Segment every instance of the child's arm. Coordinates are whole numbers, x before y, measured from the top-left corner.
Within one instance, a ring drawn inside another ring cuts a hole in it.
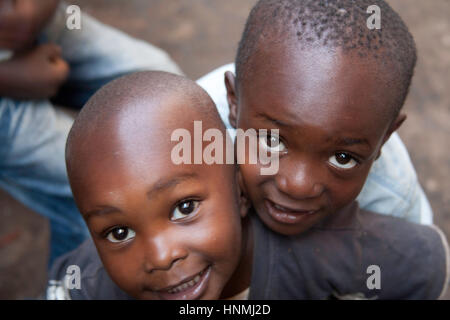
[[[16,99],[45,99],[55,95],[58,89],[68,76],[69,68],[68,64],[61,58],[60,48],[52,44],[48,44],[38,46],[25,53],[15,55],[10,59],[0,63],[0,96]]]

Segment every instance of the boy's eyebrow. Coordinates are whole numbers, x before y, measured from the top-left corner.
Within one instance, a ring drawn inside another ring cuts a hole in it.
[[[173,187],[182,182],[191,179],[198,178],[198,175],[195,173],[187,173],[171,178],[161,179],[156,182],[149,190],[147,193],[147,197],[150,198],[155,196],[155,194],[159,193],[169,188]],[[104,215],[117,212],[117,213],[121,213],[121,211],[115,207],[105,206],[100,207],[102,208],[92,210],[84,214],[85,221],[94,216]]]
[[[151,187],[147,193],[147,198],[151,198],[155,196],[155,194],[162,192],[167,189],[175,186],[184,181],[192,179],[198,178],[198,175],[195,173],[186,173],[172,178],[163,178],[159,180]]]
[[[85,220],[87,221],[88,220],[93,216],[98,216],[107,214],[115,212],[120,212],[120,210],[116,208],[107,206],[105,206],[99,209],[95,209],[88,212],[83,215]]]
[[[371,149],[371,146],[367,139],[363,138],[349,138],[343,137],[345,138],[332,138],[328,140],[333,140],[335,144],[342,146],[362,145],[366,145],[367,147]],[[262,113],[257,115],[257,117],[262,118],[271,122],[278,126],[287,127],[291,127],[294,126],[286,122],[276,119],[275,119],[268,115],[264,113]]]
[[[363,139],[357,138],[339,138],[334,140],[336,144],[347,146],[358,144],[367,144],[370,148],[370,145],[367,139],[361,138]],[[275,119],[270,116],[266,114],[260,114],[256,116],[262,118],[263,118],[277,125],[285,127],[291,127],[294,126],[286,122],[276,119]]]
[[[371,146],[367,139],[363,138],[338,138],[333,140],[338,145],[344,146],[348,146],[357,145],[355,144],[367,145],[367,147],[371,148]]]
[[[268,115],[264,113],[262,114],[258,114],[257,117],[265,119],[269,121],[278,126],[287,127],[291,127],[292,125],[286,122],[276,119],[275,119]]]
[[[367,139],[353,138],[337,138],[339,139],[334,139],[334,142],[339,145],[344,146],[351,146],[357,144],[364,144],[368,146],[370,149],[370,144],[368,140]],[[276,119],[275,119],[268,115],[264,113],[260,113],[262,114],[257,115],[257,117],[262,118],[268,120],[278,126],[287,127],[291,127],[294,126],[286,122]]]

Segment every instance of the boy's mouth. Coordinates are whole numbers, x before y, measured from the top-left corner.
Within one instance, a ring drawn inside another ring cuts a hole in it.
[[[210,274],[211,269],[211,265],[208,265],[205,269],[198,273],[183,280],[175,285],[164,288],[158,291],[161,297],[166,300],[175,300],[182,299],[193,300],[199,298],[203,294],[206,289]]]
[[[270,216],[276,221],[285,224],[294,224],[298,223],[309,216],[310,216],[319,211],[319,209],[296,209],[290,208],[277,204],[270,200],[266,199],[265,201],[265,205]]]

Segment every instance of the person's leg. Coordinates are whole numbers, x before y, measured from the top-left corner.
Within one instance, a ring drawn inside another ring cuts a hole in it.
[[[95,91],[108,82],[117,77],[132,72],[146,70],[159,70],[179,74],[183,73],[166,52],[146,42],[133,38],[122,32],[99,22],[82,11],[81,30],[68,30],[65,25],[65,7],[63,3],[56,13],[54,18],[43,34],[42,40],[56,43],[62,47],[63,57],[69,64],[71,69],[68,81],[61,89],[56,100],[58,104],[68,105],[80,108]]]
[[[17,101],[6,98],[0,98],[0,187],[36,212],[49,218],[51,230],[50,263],[58,256],[76,247],[89,235],[84,222],[74,202],[67,178],[64,156],[66,138],[72,124],[72,119],[62,113],[58,114],[48,101]]]

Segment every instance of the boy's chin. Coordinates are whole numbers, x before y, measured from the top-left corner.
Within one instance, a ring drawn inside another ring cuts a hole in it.
[[[295,225],[291,225],[287,226],[283,224],[277,222],[269,221],[265,221],[263,218],[262,220],[266,226],[267,227],[271,230],[279,234],[287,236],[293,236],[302,234],[308,231],[313,225],[307,225],[303,224]]]

